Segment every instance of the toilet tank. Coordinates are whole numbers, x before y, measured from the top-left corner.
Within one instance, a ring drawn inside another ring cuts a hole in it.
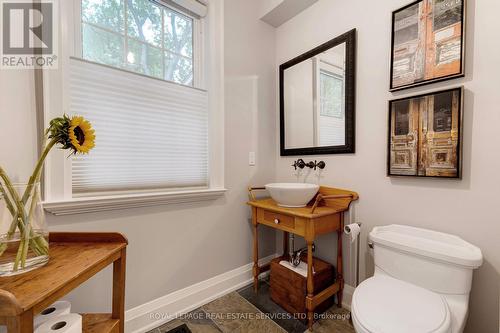
[[[406,281],[438,293],[447,294],[464,295],[469,293],[471,288],[473,270],[479,267],[482,263],[482,254],[479,248],[454,235],[402,225],[387,225],[389,226],[375,227],[370,233],[369,238],[373,247],[376,272],[384,273],[398,279]]]

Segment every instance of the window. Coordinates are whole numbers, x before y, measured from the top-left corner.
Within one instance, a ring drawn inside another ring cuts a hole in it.
[[[72,196],[86,196],[119,191],[150,191],[199,187],[208,188],[208,107],[207,92],[162,81],[140,76],[94,64],[71,59],[70,92],[71,113],[82,115],[91,121],[96,131],[96,146],[89,155],[74,155],[72,163]]]
[[[345,45],[341,44],[328,52],[325,52],[315,58],[313,62],[314,70],[314,87],[313,87],[315,111],[314,118],[314,144],[321,147],[338,146],[345,145],[346,134],[345,111]]]
[[[323,70],[320,70],[320,90],[321,88],[320,97],[320,112],[321,116],[326,116],[340,118],[344,118],[344,81],[343,77]]]
[[[223,13],[222,0],[201,1],[197,0],[164,0],[152,1],[142,0],[70,0],[61,2],[62,28],[64,32],[61,41],[61,64],[57,70],[44,71],[43,84],[45,119],[51,119],[64,113],[83,116],[90,120],[96,131],[96,146],[90,154],[70,157],[57,151],[50,155],[45,175],[45,210],[59,215],[214,199],[224,194],[224,123],[222,67]]]
[[[185,85],[192,86],[194,82],[194,19],[185,14],[179,12],[159,3],[147,0],[82,0],[81,6],[82,57],[87,60],[120,68]]]
[[[70,93],[71,113],[83,115],[93,123],[97,134],[97,146],[89,155],[72,157],[72,196],[85,196],[103,193],[208,187],[208,103],[207,92],[139,76],[122,71],[72,59],[70,63]],[[193,33],[196,19],[158,2],[147,0],[81,0],[81,5],[82,59],[193,87],[194,79],[194,68],[193,55],[195,51]]]

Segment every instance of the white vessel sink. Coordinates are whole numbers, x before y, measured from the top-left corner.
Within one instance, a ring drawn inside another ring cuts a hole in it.
[[[272,198],[276,201],[279,206],[286,207],[305,207],[309,201],[313,198],[318,191],[319,190],[319,186],[315,184],[301,183],[272,183],[265,186]]]

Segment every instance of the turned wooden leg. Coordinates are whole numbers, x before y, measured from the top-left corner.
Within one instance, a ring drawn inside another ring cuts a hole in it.
[[[307,262],[308,266],[307,279],[307,293],[306,306],[308,313],[308,327],[312,332],[312,328],[314,319],[314,308],[312,302],[314,295],[314,291],[313,268],[313,240],[307,242]]]
[[[342,212],[340,215],[340,229],[337,234],[338,238],[337,245],[338,245],[337,250],[337,280],[339,283],[339,290],[337,294],[338,307],[341,308],[342,306],[343,290],[344,286],[343,273],[342,247],[342,238],[344,226],[344,215]]]
[[[259,261],[258,254],[258,232],[257,215],[256,208],[252,208],[252,216],[253,238],[253,274],[254,282],[253,280],[254,287],[254,291],[257,292],[258,290],[258,282],[259,272],[258,259]]]
[[[113,283],[112,314],[112,318],[116,319],[120,319],[119,326],[119,332],[124,333],[125,311],[125,281],[126,259],[126,248],[121,250],[121,254],[120,258],[113,262]]]
[[[283,232],[283,256],[287,256],[289,251],[288,252],[289,246],[289,233],[287,232]]]

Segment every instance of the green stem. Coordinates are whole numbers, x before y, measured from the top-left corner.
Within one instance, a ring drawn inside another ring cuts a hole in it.
[[[11,214],[12,215],[16,214],[15,213],[15,209],[11,202],[9,197],[4,188],[3,184],[0,181],[0,191],[5,201],[7,207]],[[7,243],[0,243],[0,257],[1,257],[7,248]]]
[[[11,201],[6,192],[2,183],[0,181],[0,191],[6,203],[6,205],[12,215],[16,214],[15,213],[15,209]]]
[[[46,158],[51,149],[54,147],[57,142],[56,137],[48,143],[44,149],[40,158],[37,163],[32,175],[30,178],[28,186],[25,190],[22,201],[24,205],[25,204],[30,194],[32,188],[34,184],[38,182],[41,176],[41,172]],[[48,245],[46,239],[40,236],[38,236],[34,238],[33,237],[33,241],[41,251],[46,255],[48,251]],[[30,230],[30,240],[32,235]],[[47,129],[46,133],[47,135],[48,131]]]
[[[19,263],[21,259],[21,256],[22,248],[24,248],[25,240],[24,238],[21,238],[19,245],[18,252],[17,252],[13,268],[13,271],[17,271],[18,269]]]
[[[22,247],[20,246],[18,250],[18,253],[20,250],[21,254],[21,268],[24,268],[25,266],[28,253],[29,241],[29,235],[31,231],[31,226],[28,221],[28,224],[25,229],[24,238],[24,243]]]
[[[43,255],[48,253],[48,246],[45,239],[39,235],[36,235],[33,231],[31,223],[35,207],[36,207],[38,191],[38,187],[34,187],[33,192],[27,198],[31,197],[30,209],[29,210],[28,217],[24,220],[25,222],[20,221],[18,225],[20,230],[21,240],[15,260],[13,269],[15,272],[21,263],[21,268],[25,268],[26,261],[28,254],[28,248],[30,247],[37,256]]]
[[[36,256],[49,253],[48,252],[48,244],[46,240],[43,236],[38,235],[34,238],[31,230],[30,232],[30,243],[33,242],[35,246],[32,246],[34,252],[38,255]],[[30,208],[30,219],[31,221],[31,216],[35,207],[36,201],[35,199],[36,195],[41,195],[38,192],[39,188],[35,186],[33,195],[32,204]],[[35,184],[39,183],[41,175],[41,172],[40,172],[35,180]]]
[[[16,213],[14,206],[10,200],[10,199],[2,183],[0,181],[0,191],[5,201],[5,204],[9,210],[11,215],[14,216]],[[0,258],[7,249],[7,243],[0,243]],[[15,228],[16,225],[14,223],[14,229],[11,233],[10,228],[6,238],[10,238],[10,234],[14,234]],[[12,229],[12,224],[11,227]]]
[[[43,166],[45,159],[52,148],[57,142],[55,138],[49,142],[49,143],[44,149],[43,153],[38,161],[36,166],[23,195],[22,201],[24,205],[28,198],[34,184],[40,178],[41,174],[41,170]],[[15,226],[18,222],[18,216],[19,215],[15,214],[12,222],[9,231],[15,230]]]
[[[31,201],[30,206],[29,212],[28,219],[30,222],[32,219],[34,210],[36,206],[37,200],[37,195],[39,195],[38,191],[38,187],[35,187],[34,191],[33,192]]]
[[[29,212],[28,217],[25,224],[24,237],[24,242],[21,247],[20,245],[17,253],[20,253],[21,268],[25,268],[26,261],[28,254],[29,241],[31,238],[30,236],[32,231],[32,227],[31,223],[34,209],[37,201],[36,197],[38,193],[38,189],[39,188],[35,187],[31,196],[31,200]],[[18,261],[16,255],[16,261],[14,266],[14,270],[16,270]]]
[[[35,187],[31,196],[31,200],[28,218],[27,223],[25,230],[25,238],[27,239],[31,239],[30,235],[31,233],[32,227],[31,222],[33,218],[33,213],[36,206],[38,193],[38,187]],[[28,253],[29,242],[25,242],[24,246],[22,250],[21,263],[21,267],[24,268],[25,266],[26,261]]]
[[[40,177],[42,168],[43,168],[44,162],[48,154],[57,142],[57,141],[54,137],[48,144],[45,148],[31,176],[27,187],[23,196],[23,204],[25,204],[28,198],[31,191],[31,188],[39,178]]]
[[[26,236],[30,237],[27,232],[29,228],[25,213],[23,204],[9,177],[7,175],[4,170],[0,166],[0,178],[2,178],[14,201],[17,207],[17,211],[22,221],[19,222],[19,225],[25,223],[25,233],[21,233],[21,240],[16,257],[13,269],[16,272],[18,268],[19,262],[22,258],[22,256],[27,239]]]
[[[48,154],[57,141],[54,138],[45,148],[35,168],[23,195],[22,199],[19,197],[5,171],[0,167],[0,176],[4,181],[16,204],[17,208],[17,212],[14,216],[9,232],[9,236],[12,235],[16,225],[19,227],[21,235],[21,241],[15,261],[14,266],[14,270],[17,270],[20,260],[23,268],[24,266],[27,254],[27,248],[30,244],[35,253],[47,253],[48,249],[48,245],[46,241],[43,237],[38,236],[32,239],[33,234],[28,220],[26,220],[26,214],[24,210],[24,206],[29,198],[35,183],[40,177],[44,162]],[[4,247],[3,243],[0,247],[1,252]]]
[[[19,213],[23,219],[26,217],[24,210],[23,203],[22,205],[21,200],[10,179],[5,172],[1,166],[0,169],[0,178],[2,178],[9,192],[13,199],[18,211],[18,215]]]

